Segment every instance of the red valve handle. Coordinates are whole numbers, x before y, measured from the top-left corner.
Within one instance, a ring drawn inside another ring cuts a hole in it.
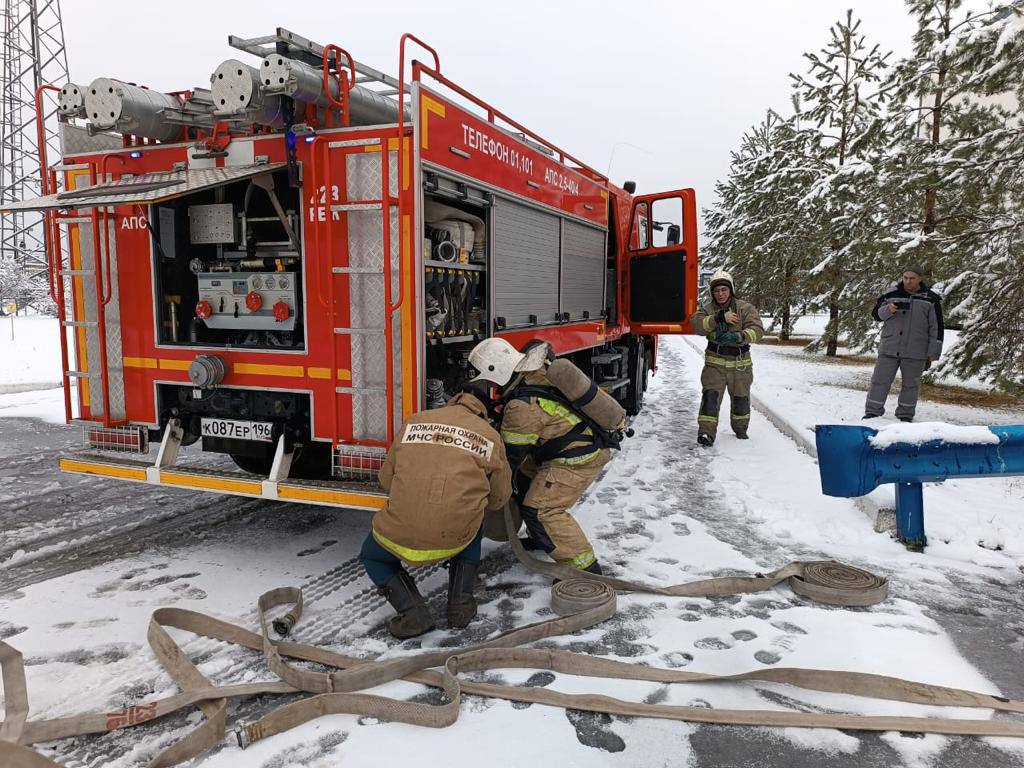
[[[201,300],[196,306],[195,313],[197,317],[205,321],[211,317],[213,313],[213,309],[209,302],[205,300]]]
[[[263,303],[261,294],[255,291],[251,291],[246,295],[245,302],[246,306],[250,312],[255,312],[259,311]]]
[[[290,317],[290,310],[287,304],[282,301],[279,301],[273,305],[273,314],[277,321],[283,322]]]

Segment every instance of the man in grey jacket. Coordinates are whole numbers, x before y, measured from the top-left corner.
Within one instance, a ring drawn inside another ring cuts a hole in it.
[[[877,359],[866,400],[864,419],[883,416],[887,394],[898,370],[901,375],[901,389],[895,414],[901,421],[910,422],[914,417],[919,391],[919,383],[924,370],[941,355],[944,331],[940,297],[922,282],[922,267],[912,264],[904,270],[902,280],[890,291],[879,297],[873,311],[873,319],[883,323]]]

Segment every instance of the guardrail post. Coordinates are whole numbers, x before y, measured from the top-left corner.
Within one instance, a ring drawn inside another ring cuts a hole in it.
[[[923,505],[923,484],[914,482],[900,482],[895,484],[897,534],[897,538],[910,549],[916,551],[923,550],[927,542],[924,526]]]

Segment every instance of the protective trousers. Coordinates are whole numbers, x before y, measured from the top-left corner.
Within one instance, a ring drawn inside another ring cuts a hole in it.
[[[873,372],[869,389],[866,399],[865,415],[880,416],[884,414],[886,400],[897,372],[901,374],[901,388],[895,413],[898,419],[912,419],[915,413],[919,392],[920,380],[926,367],[926,360],[906,358],[886,355],[879,355]]]
[[[375,585],[380,586],[386,583],[395,575],[404,569],[401,559],[381,546],[370,532],[364,541],[360,554],[360,560],[368,575]],[[452,557],[449,562],[457,560],[466,560],[477,565],[481,559],[481,546],[483,532],[482,528],[467,546]]]
[[[720,409],[727,390],[730,398],[731,426],[736,435],[746,435],[750,416],[750,394],[753,377],[752,360],[748,354],[733,358],[714,356],[708,354],[705,359],[705,365],[701,374],[702,397],[698,418],[698,434],[706,434],[714,437],[717,432]]]
[[[520,472],[531,480],[521,507],[521,515],[531,537],[556,561],[578,569],[586,569],[597,561],[593,547],[580,527],[568,510],[577,503],[610,459],[610,452],[603,448],[596,457],[583,464],[545,462],[538,469],[532,461],[525,461]]]

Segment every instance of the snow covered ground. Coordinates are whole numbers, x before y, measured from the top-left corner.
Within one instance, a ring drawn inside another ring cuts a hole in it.
[[[616,618],[576,636],[555,638],[554,645],[638,663],[711,672],[737,672],[775,664],[873,672],[1024,698],[1020,653],[1024,646],[1024,546],[1019,484],[987,488],[982,480],[926,488],[927,552],[915,555],[873,527],[852,501],[822,496],[814,460],[755,412],[749,441],[737,441],[725,428],[711,450],[694,444],[701,358],[686,338],[666,339],[636,433],[575,510],[608,573],[670,584],[725,573],[766,571],[793,559],[835,558],[891,577],[891,599],[868,609],[836,609],[810,603],[784,588],[757,595],[700,600],[621,594]],[[465,632],[438,630],[419,640],[395,643],[382,628],[390,611],[362,573],[356,558],[370,515],[132,485],[56,473],[55,460],[77,437],[74,431],[19,417],[0,422],[0,575],[0,636],[25,653],[33,718],[56,717],[86,710],[113,710],[177,690],[147,650],[146,625],[153,608],[187,607],[253,627],[255,599],[267,588],[290,584],[304,588],[307,610],[295,638],[354,655],[372,657],[471,642],[548,615],[548,581],[519,567],[505,546],[487,543],[479,593],[483,613]],[[1024,744],[1008,740],[817,730],[718,727],[597,715],[465,696],[457,725],[437,731],[340,715],[325,717],[240,751],[231,739],[194,764],[204,768],[369,765],[478,766],[483,758],[504,765],[670,766],[1024,766]],[[494,679],[653,702],[727,707],[936,715],[935,708],[796,690],[769,684],[696,686],[596,680],[525,671],[499,671]],[[757,347],[754,390],[802,430],[820,421],[857,420],[863,391],[842,385],[854,369],[813,362],[786,347]],[[42,745],[46,754],[68,766],[138,767],[199,722],[198,711],[127,731]],[[175,632],[186,651],[217,684],[268,679],[257,653]],[[45,415],[62,409],[59,391],[0,396],[0,415]],[[435,567],[417,575],[436,612],[442,611],[447,574]],[[228,721],[248,724],[273,704],[267,700],[232,704]],[[394,682],[378,692],[403,698],[424,697],[425,688]],[[955,423],[990,423],[998,413],[951,413]],[[986,712],[954,710],[952,717],[986,717]],[[17,400],[36,395],[35,406]]]
[[[59,340],[59,327],[56,318],[37,315],[12,317],[0,317],[0,394],[38,388],[42,385],[51,387],[58,386],[61,380]]]
[[[813,443],[815,424],[859,424],[878,429],[898,423],[892,415],[896,394],[890,394],[886,417],[863,421],[864,399],[872,371],[870,363],[831,362],[821,356],[805,354],[801,347],[764,344],[754,348],[754,393],[791,428]],[[1008,566],[1024,561],[1024,478],[949,480],[942,484],[928,484],[925,489],[925,520],[931,553],[985,564],[1002,563]],[[961,426],[1024,424],[1024,414],[1019,407],[979,407],[932,401],[922,396],[916,414],[915,422],[941,422]],[[868,497],[878,508],[894,506],[893,486],[882,486]],[[685,350],[699,357],[694,347],[702,349],[702,343],[691,337],[670,342],[686,344]]]

